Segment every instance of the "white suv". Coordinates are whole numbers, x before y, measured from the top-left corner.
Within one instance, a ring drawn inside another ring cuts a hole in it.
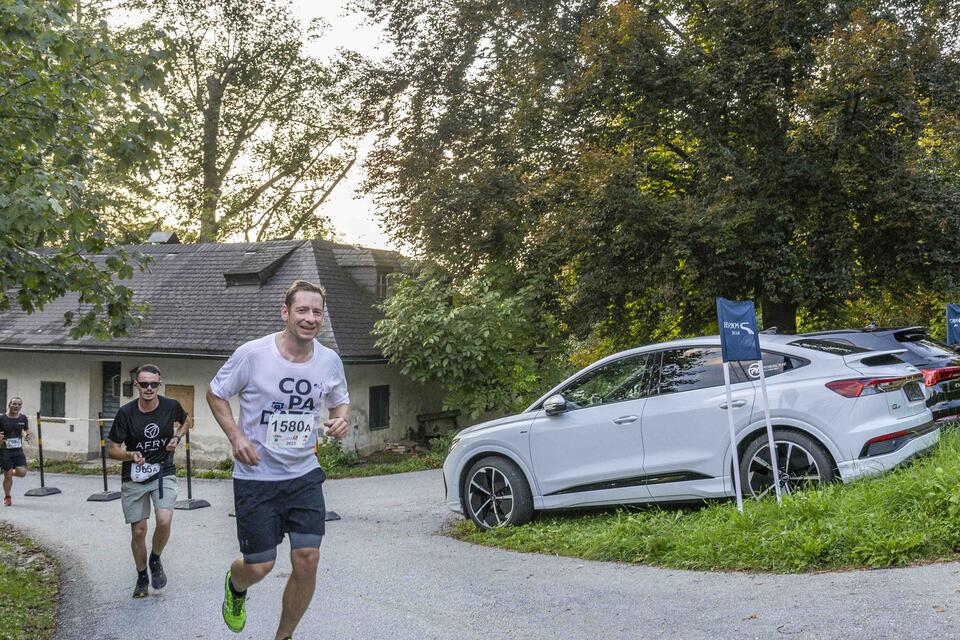
[[[448,505],[484,529],[527,522],[536,510],[623,503],[690,500],[733,496],[732,462],[719,337],[714,336],[650,345],[615,354],[587,367],[548,392],[523,413],[469,427],[455,437],[443,469]],[[895,357],[899,351],[878,352],[810,337],[761,334],[760,341],[782,483],[787,492],[807,484],[879,474],[937,443],[940,433],[926,404],[926,392],[919,370]],[[732,405],[744,495],[761,496],[771,490],[772,478],[759,379],[759,364],[731,363]]]

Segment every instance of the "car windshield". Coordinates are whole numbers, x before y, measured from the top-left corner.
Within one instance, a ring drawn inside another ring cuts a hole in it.
[[[871,350],[856,346],[828,340],[809,338],[805,338],[788,343],[792,346],[800,347],[814,350],[826,353],[830,353],[842,356],[867,352]]]

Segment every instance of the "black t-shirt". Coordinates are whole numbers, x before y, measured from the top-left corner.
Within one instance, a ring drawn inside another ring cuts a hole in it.
[[[16,438],[23,438],[23,434],[24,430],[28,430],[28,419],[26,415],[21,414],[16,418],[12,418],[4,412],[0,418],[0,425],[5,439]],[[5,442],[4,447],[9,449]]]
[[[177,400],[158,395],[159,404],[155,410],[144,414],[139,408],[137,399],[122,406],[117,413],[108,437],[111,441],[125,445],[126,450],[130,452],[141,451],[146,463],[162,463],[162,476],[175,475],[176,471],[172,453],[166,451],[166,445],[175,435],[174,422],[182,424],[187,421],[187,414]],[[124,461],[122,465],[122,481],[131,480],[130,471],[132,462]]]

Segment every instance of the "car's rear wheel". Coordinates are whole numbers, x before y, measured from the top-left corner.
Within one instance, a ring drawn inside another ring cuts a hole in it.
[[[511,525],[519,525],[531,521],[533,514],[533,501],[529,484],[522,472],[515,463],[503,457],[491,456],[480,459],[471,467],[466,476],[462,493],[462,498],[467,516],[481,529],[491,529]]]
[[[833,465],[826,450],[812,438],[804,434],[786,430],[774,430],[774,438],[782,493],[792,493],[814,485],[831,482],[835,477]],[[753,439],[746,449],[740,461],[741,487],[744,496],[758,499],[775,493],[767,433],[763,432]]]

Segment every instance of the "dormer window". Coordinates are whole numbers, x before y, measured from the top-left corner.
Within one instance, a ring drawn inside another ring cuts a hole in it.
[[[384,300],[389,294],[389,280],[388,276],[392,273],[392,270],[379,268],[378,267],[377,272],[376,295],[379,300]]]

